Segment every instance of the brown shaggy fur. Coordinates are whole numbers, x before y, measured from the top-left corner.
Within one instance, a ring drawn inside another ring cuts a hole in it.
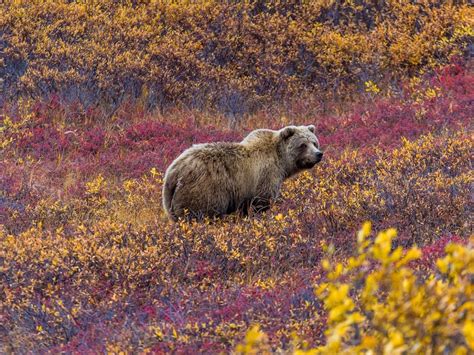
[[[212,143],[195,145],[183,152],[167,169],[163,189],[163,206],[169,217],[173,220],[183,217],[199,218],[220,216],[238,211],[246,215],[250,210],[261,211],[269,208],[271,200],[278,196],[281,184],[287,178],[305,169],[311,168],[322,159],[322,153],[319,149],[319,143],[314,133],[314,126],[288,126],[278,131],[263,129],[252,131],[241,143]]]

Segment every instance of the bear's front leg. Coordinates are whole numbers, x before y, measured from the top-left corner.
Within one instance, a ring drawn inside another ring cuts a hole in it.
[[[270,209],[272,198],[271,200],[271,196],[258,196],[256,197],[250,201],[250,208],[253,212],[258,213],[260,213]]]
[[[270,208],[272,200],[272,196],[270,194],[266,195],[260,195],[246,200],[241,204],[239,209],[240,213],[244,216],[252,215],[252,214],[264,212]]]

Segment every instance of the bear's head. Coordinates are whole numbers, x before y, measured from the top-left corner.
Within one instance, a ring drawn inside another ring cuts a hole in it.
[[[278,131],[280,144],[280,151],[284,160],[288,175],[291,175],[299,171],[312,168],[322,160],[323,153],[320,149],[319,142],[315,134],[315,125],[310,125],[308,126],[288,126]]]

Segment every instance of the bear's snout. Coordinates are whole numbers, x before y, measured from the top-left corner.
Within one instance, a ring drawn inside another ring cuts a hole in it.
[[[318,163],[322,160],[323,154],[319,149],[313,149],[312,151],[308,150],[305,155],[304,155],[299,159],[297,160],[296,164],[299,169],[310,169],[312,168]]]
[[[319,151],[318,152],[317,151],[315,155],[316,159],[316,163],[318,163],[322,160],[323,154],[323,152]]]

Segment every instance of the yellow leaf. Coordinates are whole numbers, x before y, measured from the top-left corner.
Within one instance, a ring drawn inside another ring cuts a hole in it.
[[[448,258],[443,258],[445,259],[438,259],[436,263],[436,264],[438,268],[441,272],[442,273],[446,274],[448,271],[449,263]]]
[[[361,229],[358,233],[357,238],[358,243],[361,244],[365,239],[365,238],[369,236],[371,232],[371,222],[369,221],[365,221]]]
[[[404,344],[404,340],[402,334],[399,332],[395,331],[390,333],[389,336],[391,344],[395,347],[399,347],[403,345]]]
[[[465,322],[462,330],[466,340],[466,344],[467,343],[471,350],[474,350],[474,321],[468,319]]]
[[[365,318],[358,312],[354,312],[356,313],[353,313],[347,317],[347,320],[351,322],[349,323],[359,323],[363,322]]]
[[[250,344],[254,344],[262,340],[264,336],[263,332],[261,332],[260,327],[258,324],[256,325],[254,325],[247,333],[245,337],[246,342]]]
[[[274,217],[276,219],[274,220],[280,221],[284,219],[284,218],[283,214],[280,213],[278,214]]]
[[[375,337],[373,336],[367,336],[367,335],[362,338],[361,347],[364,349],[372,349],[376,347],[377,345],[377,341]]]
[[[403,266],[410,262],[410,261],[415,260],[421,257],[421,250],[415,247],[413,248],[411,248],[405,255],[397,264],[398,267]]]

